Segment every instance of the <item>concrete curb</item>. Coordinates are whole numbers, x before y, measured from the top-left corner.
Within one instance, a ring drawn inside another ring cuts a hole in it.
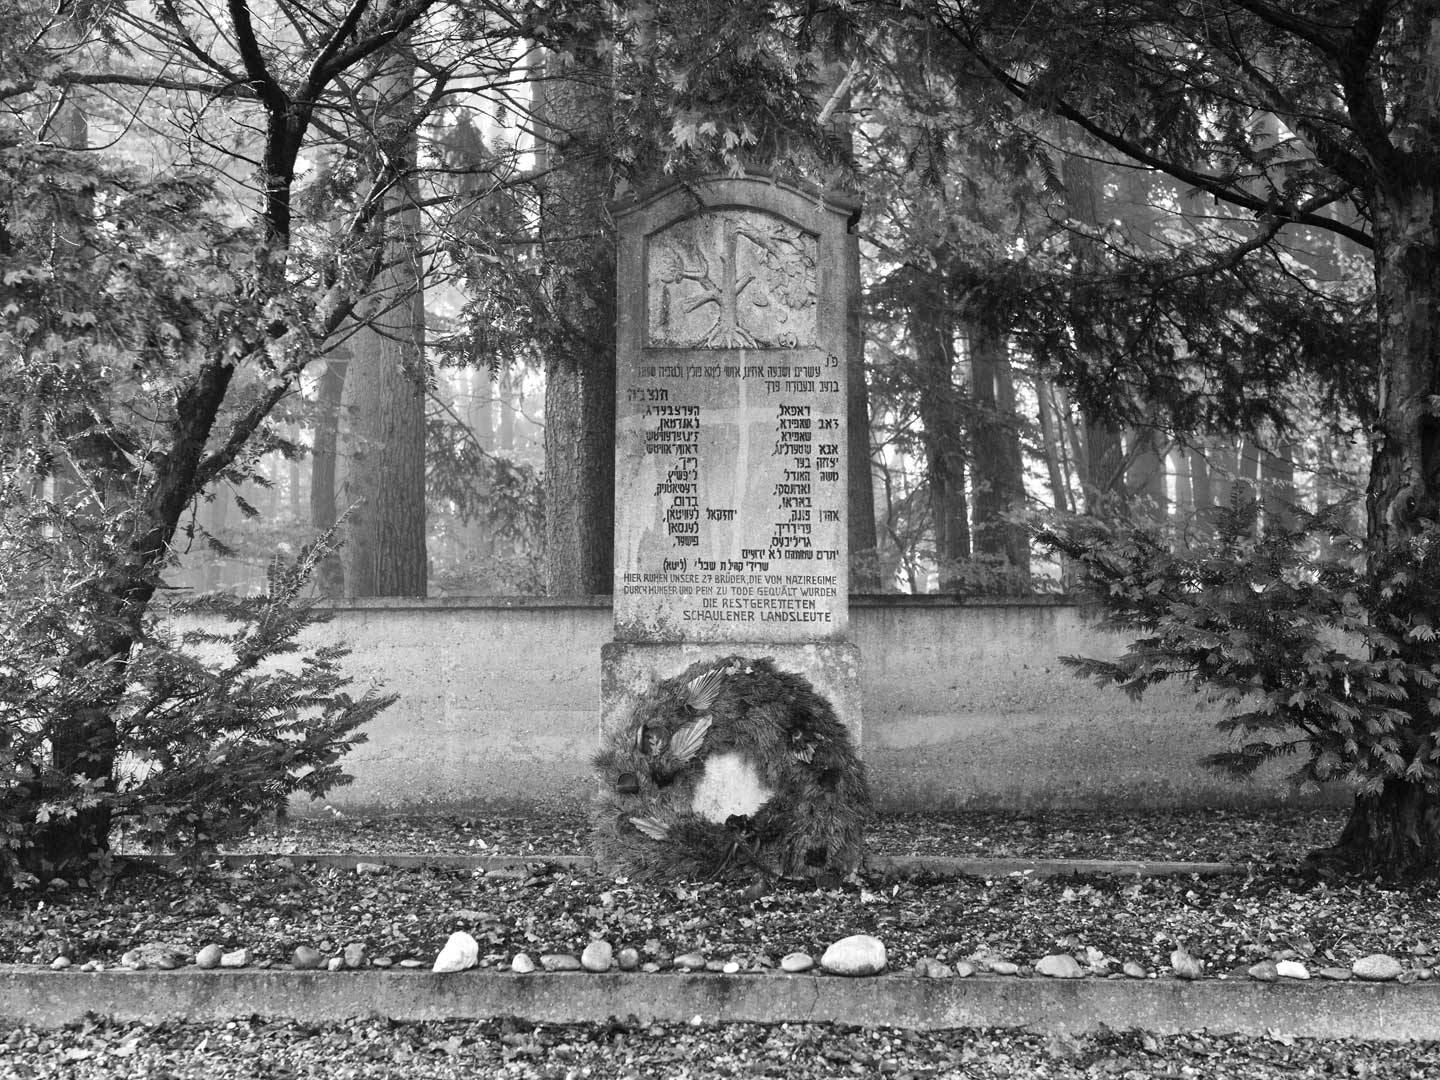
[[[1247,980],[1141,980],[982,976],[934,981],[900,974],[858,979],[811,975],[508,973],[477,971],[439,975],[423,971],[299,972],[284,970],[58,972],[0,965],[0,1020],[48,1028],[82,1020],[91,1014],[121,1021],[215,1020],[256,1015],[315,1023],[376,1014],[400,1020],[471,1019],[511,1016],[533,1023],[598,1022],[614,1017],[673,1022],[823,1022],[908,1028],[1001,1027],[1078,1033],[1103,1028],[1171,1033],[1199,1030],[1254,1035],[1276,1032],[1299,1036],[1403,1041],[1440,1039],[1440,983],[1264,983]]]
[[[871,856],[864,867],[875,873],[911,876],[922,873],[945,877],[998,878],[1021,874],[1036,878],[1110,875],[1143,877],[1228,875],[1245,873],[1245,865],[1220,862],[1181,862],[1133,860],[982,858],[961,858],[941,856]],[[280,853],[258,855],[224,855],[205,860],[208,866],[218,861],[231,869],[268,863],[284,857],[296,865],[353,870],[361,863],[408,869],[428,867],[479,870],[501,870],[554,865],[586,872],[595,866],[591,856],[537,854],[484,856],[429,854],[370,854]],[[115,861],[162,866],[179,866],[180,857],[167,855],[119,855]]]

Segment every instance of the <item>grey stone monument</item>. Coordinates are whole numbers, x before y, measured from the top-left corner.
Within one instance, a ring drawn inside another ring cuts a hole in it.
[[[804,675],[832,704],[860,745],[858,649],[848,641],[846,305],[853,302],[844,249],[859,206],[849,198],[799,188],[754,174],[673,184],[615,208],[618,232],[617,407],[614,639],[602,652],[602,726],[625,716],[651,681],[673,676],[694,662],[733,653],[774,659],[779,667]]]

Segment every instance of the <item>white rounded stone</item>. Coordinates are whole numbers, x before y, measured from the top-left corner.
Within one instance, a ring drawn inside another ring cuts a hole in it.
[[[820,962],[821,968],[829,973],[849,976],[865,976],[877,974],[885,969],[887,958],[885,946],[880,940],[870,935],[856,934],[841,939],[831,944],[822,956]]]

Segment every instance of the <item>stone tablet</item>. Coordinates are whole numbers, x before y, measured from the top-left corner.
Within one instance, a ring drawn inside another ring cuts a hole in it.
[[[618,212],[619,268],[615,625],[618,642],[794,642],[842,640],[847,636],[845,334],[845,234],[854,206],[755,176],[675,185]]]

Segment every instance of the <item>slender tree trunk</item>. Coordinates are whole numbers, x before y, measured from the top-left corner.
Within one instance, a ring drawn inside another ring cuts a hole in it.
[[[1059,430],[1051,397],[1052,389],[1048,380],[1036,374],[1033,381],[1037,402],[1039,423],[1054,507],[1059,512],[1066,513],[1069,509],[1068,484],[1066,478],[1063,435]]]
[[[1006,338],[998,327],[974,325],[969,326],[972,393],[976,412],[973,425],[974,501],[974,543],[976,552],[1001,557],[1006,571],[1001,587],[1008,592],[1028,592],[1030,567],[1028,531],[1023,523],[1012,519],[1026,510],[1023,469],[1012,372]]]
[[[847,434],[847,533],[850,567],[850,591],[860,593],[881,592],[874,487],[874,465],[871,453],[871,423],[868,388],[864,360],[859,243],[858,234],[852,229],[847,235],[845,248],[847,317],[845,342]]]
[[[318,534],[334,527],[337,518],[338,460],[337,450],[339,421],[346,373],[347,361],[331,355],[318,381],[311,463],[310,504],[311,524]],[[338,552],[331,552],[318,567],[316,586],[319,595],[333,599],[344,595],[344,574],[343,561]]]
[[[551,595],[609,594],[613,588],[615,397],[615,235],[605,206],[613,187],[607,148],[611,122],[609,63],[594,47],[606,22],[606,8],[593,4],[593,38],[577,47],[570,63],[553,54],[547,55],[542,114],[546,171],[541,182],[540,234],[546,262],[551,269],[549,331],[542,343],[545,368],[545,467],[546,591]]]
[[[971,546],[966,489],[966,449],[955,369],[954,332],[947,310],[932,291],[916,286],[909,314],[910,335],[918,366],[918,408],[921,422],[936,559],[939,575],[939,592],[956,592],[961,586],[957,571],[971,558]]]
[[[1140,500],[1143,505],[1143,513],[1163,523],[1168,515],[1168,487],[1165,472],[1165,453],[1159,444],[1157,435],[1151,430],[1135,430],[1130,433],[1132,451],[1128,456],[1126,471],[1126,490],[1131,497]]]
[[[1262,500],[1266,529],[1289,529],[1293,524],[1295,507],[1298,497],[1295,485],[1294,445],[1288,441],[1278,446],[1275,451],[1262,452],[1260,464]]]
[[[351,339],[352,356],[345,374],[342,414],[346,464],[343,502],[354,507],[346,527],[345,588],[348,596],[424,596],[428,590],[425,527],[424,299],[419,261],[421,219],[408,176],[400,176],[387,195],[382,237],[386,269],[379,275],[362,316],[365,322]],[[417,140],[410,121],[414,108],[414,58],[408,47],[398,47],[376,82],[376,112],[387,129],[382,137],[396,159],[414,166]]]

